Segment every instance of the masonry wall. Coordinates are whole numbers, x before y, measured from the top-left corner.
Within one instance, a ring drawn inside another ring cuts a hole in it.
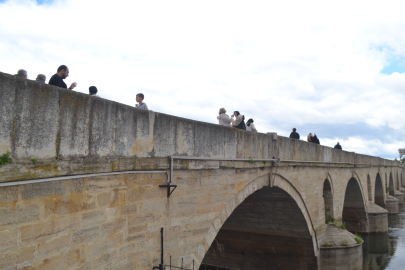
[[[0,72],[0,155],[10,151],[13,163],[0,167],[0,182],[68,175],[103,172],[154,169],[167,169],[169,165],[167,156],[174,155],[201,157],[244,158],[277,158],[293,160],[347,162],[352,162],[379,165],[395,165],[395,162],[312,144],[279,136],[274,141],[269,134],[246,132],[227,127],[191,120],[155,112],[140,110],[119,103],[48,85],[6,74]],[[30,160],[37,159],[36,165]]]

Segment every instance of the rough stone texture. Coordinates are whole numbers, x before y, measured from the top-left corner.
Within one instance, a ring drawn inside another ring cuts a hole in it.
[[[78,93],[36,83],[0,73],[0,96],[15,104],[0,117],[1,130],[0,147],[11,149],[13,163],[0,167],[0,182],[79,174],[81,178],[0,188],[0,268],[53,269],[150,269],[160,263],[160,227],[165,229],[165,259],[171,255],[175,264],[179,266],[183,257],[185,267],[191,267],[192,260],[199,266],[210,248],[223,240],[237,250],[243,248],[243,242],[236,243],[228,236],[236,232],[244,235],[243,241],[252,244],[252,239],[267,239],[268,245],[263,246],[265,252],[271,251],[272,243],[290,242],[303,247],[300,251],[291,246],[276,249],[281,263],[288,263],[285,258],[297,256],[299,264],[313,268],[327,229],[325,222],[328,213],[337,220],[347,222],[349,229],[368,233],[379,229],[373,227],[373,203],[389,209],[398,208],[398,200],[386,194],[385,187],[390,185],[393,192],[398,191],[403,169],[399,163],[378,158],[351,153],[278,136],[275,141],[269,134],[252,133],[147,111],[137,110],[128,106]],[[168,170],[170,155],[224,157],[231,158],[278,158],[311,162],[281,162],[277,169],[273,162],[213,161],[175,160],[173,181],[179,186],[168,199],[167,190],[158,186],[167,182],[167,173],[151,173],[127,174],[86,177],[87,173],[139,170]],[[325,164],[324,161],[343,162],[357,162],[356,167],[352,164]],[[25,90],[18,102],[11,97]],[[38,159],[37,165],[30,162],[31,156]],[[258,260],[266,260],[255,250]],[[39,125],[47,125],[36,134]],[[326,179],[331,187],[325,188]],[[37,106],[38,112],[32,113]]]
[[[325,270],[323,269],[330,270],[328,269],[337,270],[353,270],[362,269],[363,265],[362,250],[362,244],[359,244],[354,240],[355,236],[349,232],[345,230],[339,229],[333,224],[329,224],[326,230],[324,238],[322,241],[321,246],[319,263],[320,269]]]
[[[369,233],[384,233],[388,231],[388,211],[377,205],[372,202],[369,203],[368,211],[369,229]]]
[[[398,206],[399,202],[396,198],[392,196],[387,194],[386,199],[386,209],[388,210],[388,214],[397,214],[399,213],[399,209]]]
[[[381,230],[377,228],[381,222],[373,219],[376,205],[367,199],[368,177],[376,200],[378,191],[386,182],[378,183],[379,175],[403,169],[392,167],[354,168],[350,166],[319,166],[312,164],[281,164],[274,178],[275,169],[270,162],[216,162],[176,162],[173,181],[179,186],[170,197],[166,198],[166,190],[157,186],[167,181],[166,173],[148,173],[98,176],[59,181],[0,188],[0,236],[6,236],[0,245],[0,256],[4,256],[3,264],[12,266],[24,264],[34,269],[88,269],[107,268],[128,269],[149,269],[159,264],[160,252],[160,227],[165,228],[165,258],[171,255],[176,266],[184,258],[185,267],[191,265],[193,258],[197,267],[203,262],[207,253],[207,261],[215,262],[209,247],[217,249],[221,241],[233,247],[227,250],[247,252],[243,245],[255,239],[267,242],[263,250],[251,250],[249,254],[268,265],[277,261],[288,266],[288,256],[295,256],[299,265],[313,267],[326,231],[325,218],[328,211],[337,220],[348,221],[343,213],[355,209],[357,214],[368,211],[368,224],[363,224],[370,233]],[[296,244],[285,245],[285,249],[279,248],[270,261],[258,254],[271,252],[273,245],[284,242]],[[228,237],[234,232],[244,236],[239,244]],[[239,260],[237,265],[249,265],[256,262]],[[398,200],[387,195],[387,205]],[[28,250],[25,257],[18,258],[19,251]],[[230,258],[236,254],[224,252],[222,258]],[[327,205],[330,210],[326,211],[325,199],[332,200]],[[68,263],[65,256],[69,256],[73,259]],[[152,162],[143,165],[153,167]],[[303,250],[293,249],[299,245]],[[331,184],[325,189],[325,182]]]
[[[247,132],[228,127],[195,121],[149,111],[141,110],[111,101],[20,78],[0,72],[0,154],[10,150],[14,163],[0,167],[0,182],[42,178],[66,175],[147,169],[168,169],[168,156],[175,155],[202,157],[241,158],[270,158],[274,157],[289,160],[295,160],[325,162],[355,162],[360,166],[399,166],[400,163],[379,158],[344,151],[278,136],[275,141],[270,134]],[[390,174],[390,179],[397,179],[391,183],[398,190],[398,183],[402,181],[402,173]],[[31,158],[38,159],[37,165],[30,162]]]

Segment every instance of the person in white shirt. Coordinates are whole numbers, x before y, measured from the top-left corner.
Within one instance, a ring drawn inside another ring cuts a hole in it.
[[[136,95],[136,102],[139,103],[134,106],[138,109],[148,110],[148,106],[143,102],[144,98],[144,94],[140,93]]]
[[[226,114],[226,110],[224,108],[220,108],[219,112],[219,116],[217,118],[220,126],[221,125],[230,127],[232,126],[231,123],[234,119]]]
[[[247,121],[246,126],[246,131],[252,131],[257,132],[257,131],[254,124],[253,125],[254,120],[251,118]]]

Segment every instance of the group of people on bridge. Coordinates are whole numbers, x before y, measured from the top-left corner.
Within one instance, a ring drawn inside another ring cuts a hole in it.
[[[72,90],[77,86],[77,82],[73,82],[68,88],[66,84],[63,80],[69,76],[69,70],[66,65],[62,65],[58,67],[56,74],[55,73],[51,78],[47,84],[52,85],[62,88]],[[138,104],[134,107],[141,109],[148,110],[147,104],[143,102],[144,96],[142,93],[136,94],[136,101]],[[28,80],[28,74],[26,70],[20,68],[15,76],[24,78]],[[98,89],[94,86],[89,86],[89,95],[97,97],[101,97],[98,94]],[[42,83],[46,83],[46,76],[43,74],[38,74],[36,80],[38,82]]]
[[[245,124],[245,116],[238,111],[234,111],[231,116],[227,115],[225,108],[220,108],[219,112],[219,116],[217,117],[219,125],[227,126],[232,127],[243,130],[257,132],[257,130],[254,124],[254,120],[250,117]],[[61,65],[57,70],[56,74],[53,75],[49,81],[48,84],[71,90],[72,90],[77,86],[77,82],[73,82],[68,88],[66,84],[63,80],[69,76],[69,68],[65,65]],[[148,106],[143,102],[144,98],[144,94],[140,93],[136,95],[136,102],[139,103],[135,105],[136,108],[141,109],[148,110]],[[311,143],[320,144],[320,142],[316,134],[309,133],[307,137],[307,141]],[[99,97],[98,93],[98,89],[94,86],[89,86],[89,95]],[[26,70],[20,69],[15,76],[21,77],[27,79],[28,79],[28,75]],[[38,74],[36,81],[42,83],[46,83],[46,76],[43,74]],[[295,139],[300,139],[300,135],[296,132],[296,128],[294,128],[290,135],[290,138]],[[341,144],[340,146],[339,142],[333,147],[337,149],[342,149]]]

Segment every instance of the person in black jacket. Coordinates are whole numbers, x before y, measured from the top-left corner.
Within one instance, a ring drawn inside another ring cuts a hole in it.
[[[293,129],[290,135],[290,138],[296,139],[300,139],[300,137],[299,133],[296,132],[296,128],[293,128]]]
[[[337,143],[334,147],[334,148],[342,150],[342,148],[340,144],[339,143],[338,141]]]
[[[66,65],[62,65],[57,69],[57,73],[52,76],[48,84],[71,90],[77,86],[76,82],[72,83],[70,87],[68,89],[67,86],[63,80],[69,76],[69,70]]]
[[[244,121],[245,117],[238,112],[240,111],[234,111],[234,114],[230,117],[234,117],[235,115],[236,119],[233,121],[232,122],[232,126],[238,129],[246,130],[246,126]]]
[[[312,142],[316,144],[320,144],[320,142],[316,134],[314,132],[314,136],[312,138]]]

